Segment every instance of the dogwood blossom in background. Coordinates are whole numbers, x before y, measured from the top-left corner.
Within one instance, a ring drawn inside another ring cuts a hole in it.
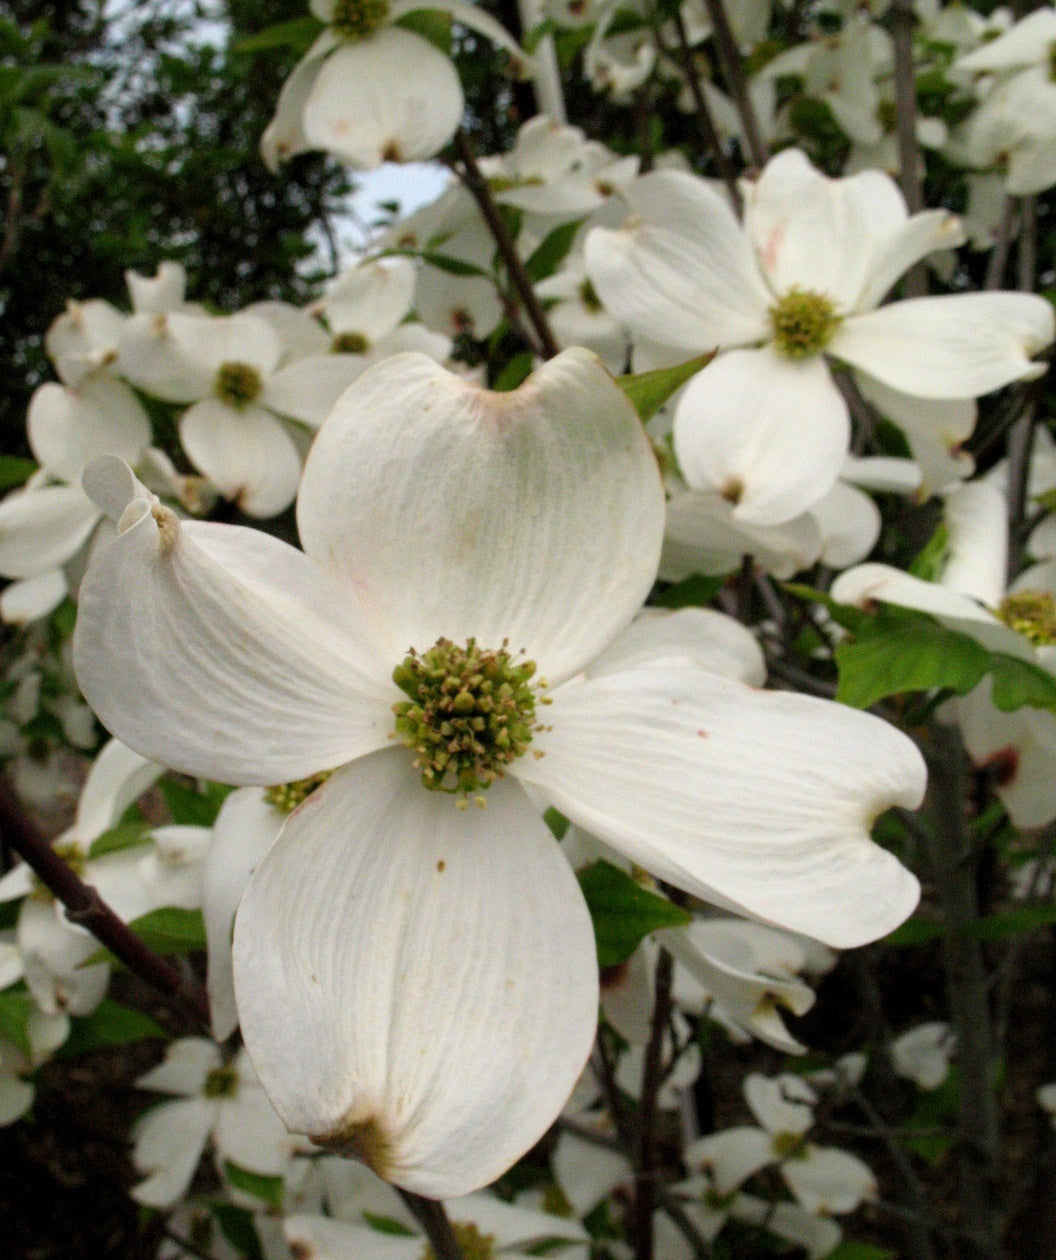
[[[723,351],[687,385],[674,414],[674,444],[682,472],[691,487],[716,491],[734,504],[734,517],[750,524],[781,524],[810,507],[835,483],[849,447],[849,412],[824,360],[829,355],[893,391],[920,399],[966,400],[1045,370],[1030,359],[1056,336],[1052,305],[1033,294],[977,293],[912,299],[878,306],[903,272],[930,252],[962,242],[957,219],[940,209],[909,216],[895,183],[878,171],[832,180],[818,173],[799,150],[787,150],[771,160],[747,193],[744,226],[739,226],[724,197],[700,179],[673,171],[642,176],[623,191],[634,217],[620,230],[594,229],[585,243],[588,276],[606,308],[626,325],[640,346],[663,347],[668,363],[718,347]]]

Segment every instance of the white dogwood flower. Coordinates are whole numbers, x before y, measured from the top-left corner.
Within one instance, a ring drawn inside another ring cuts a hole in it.
[[[1052,304],[1033,294],[967,293],[879,304],[904,272],[929,253],[962,242],[957,218],[939,209],[910,216],[894,181],[877,171],[831,180],[815,170],[799,150],[786,150],[771,160],[757,181],[746,189],[744,226],[739,225],[724,196],[698,177],[665,170],[642,177],[623,190],[633,216],[621,230],[593,229],[586,240],[587,272],[604,305],[639,339],[664,346],[683,359],[719,346],[722,352],[689,382],[676,408],[673,437],[682,472],[692,488],[717,491],[735,505],[736,518],[751,524],[779,524],[806,510],[834,484],[848,451],[849,412],[825,361],[834,358],[893,391],[922,399],[968,399],[1044,372],[1030,357],[1054,339]]]
[[[220,780],[264,787],[333,771],[292,814],[250,880],[235,923],[234,974],[241,1030],[266,1090],[289,1127],[340,1153],[358,1155],[394,1183],[437,1198],[468,1191],[494,1179],[542,1135],[569,1095],[593,1042],[599,988],[592,923],[570,866],[537,812],[540,798],[659,876],[715,903],[846,946],[882,936],[909,913],[919,896],[915,879],[868,837],[874,815],[893,804],[916,806],[924,787],[923,761],[911,741],[874,717],[804,696],[762,691],[704,668],[668,639],[650,657],[636,640],[622,659],[615,645],[655,581],[665,511],[658,468],[637,415],[594,355],[575,349],[554,358],[514,393],[487,393],[419,355],[394,356],[362,374],[321,427],[305,468],[297,509],[304,554],[259,531],[176,519],[116,460],[102,460],[85,475],[88,490],[119,524],[116,540],[96,556],[83,585],[74,652],[82,689],[106,725],[167,766]],[[607,649],[605,669],[585,671]]]

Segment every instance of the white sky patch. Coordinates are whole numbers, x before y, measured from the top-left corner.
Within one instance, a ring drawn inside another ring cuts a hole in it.
[[[402,218],[438,198],[451,179],[450,172],[438,162],[400,164],[387,163],[373,170],[360,173],[355,176],[358,187],[347,201],[348,215],[338,220],[340,263],[344,264],[355,261],[367,251],[372,238],[380,228],[392,221],[392,217],[383,207],[384,202],[396,202],[400,205],[396,218]]]

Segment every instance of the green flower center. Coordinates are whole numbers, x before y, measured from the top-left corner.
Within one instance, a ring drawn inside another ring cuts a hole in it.
[[[896,130],[897,122],[897,113],[894,101],[884,100],[878,104],[876,111],[876,118],[885,134],[891,134]]]
[[[586,309],[592,313],[596,313],[602,310],[602,303],[589,279],[584,279],[580,286],[578,291],[580,299]]]
[[[1049,592],[1025,590],[1010,594],[1003,600],[996,610],[997,617],[1012,629],[1025,636],[1037,645],[1056,645],[1056,598]]]
[[[253,366],[238,362],[225,362],[219,368],[214,387],[215,396],[230,406],[239,409],[255,401],[262,391],[263,385],[260,374]]]
[[[777,350],[789,359],[800,360],[820,353],[831,341],[840,322],[831,299],[817,292],[793,288],[774,304],[769,311]]]
[[[357,41],[368,37],[384,24],[389,15],[389,5],[387,0],[336,0],[331,25],[341,36],[350,41]]]
[[[538,175],[515,176],[509,175],[497,175],[488,178],[487,182],[492,192],[498,194],[522,188],[543,186],[544,179]]]
[[[336,334],[331,343],[331,353],[356,354],[364,354],[370,348],[370,343],[367,337],[359,332],[350,331]]]
[[[544,729],[535,719],[537,703],[549,703],[530,685],[537,666],[531,661],[517,661],[507,650],[506,640],[498,651],[482,650],[471,637],[462,647],[443,637],[421,655],[413,649],[393,672],[393,681],[410,699],[394,704],[395,736],[416,753],[414,763],[426,788],[465,795],[483,790],[505,774],[505,768],[528,749],[534,733]]]
[[[492,1260],[495,1255],[495,1236],[490,1234],[482,1234],[476,1225],[470,1222],[453,1222],[452,1231],[459,1245],[464,1260]],[[422,1254],[421,1260],[436,1260],[436,1254],[431,1245],[427,1245]]]
[[[797,1159],[801,1160],[807,1158],[807,1144],[804,1135],[789,1131],[783,1131],[773,1135],[771,1142],[771,1147],[777,1157],[782,1160]]]
[[[1056,41],[1049,45],[1047,61],[1048,61],[1048,77],[1050,81],[1056,82]]]
[[[238,1093],[239,1078],[236,1070],[231,1067],[223,1067],[211,1070],[206,1076],[202,1091],[205,1097],[212,1098],[228,1098],[233,1097]]]
[[[83,849],[73,840],[59,842],[53,846],[55,853],[62,858],[78,877],[83,878],[85,874],[87,862],[87,856]],[[53,891],[45,885],[35,873],[32,873],[32,899],[41,902],[50,903],[55,899]]]
[[[299,780],[266,788],[265,801],[280,813],[289,814],[295,809],[318,787],[329,778],[333,771],[327,770]]]

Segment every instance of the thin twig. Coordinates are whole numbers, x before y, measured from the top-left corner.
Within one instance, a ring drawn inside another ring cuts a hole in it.
[[[550,358],[559,354],[559,348],[513,241],[510,236],[489,186],[478,165],[468,136],[463,128],[459,128],[454,135],[454,144],[461,166],[458,174],[477,204],[500,253],[510,281],[537,336],[545,357]]]
[[[399,1193],[407,1206],[426,1233],[437,1260],[464,1260],[463,1253],[446,1212],[443,1203],[400,1188]]]
[[[914,70],[913,37],[916,20],[911,0],[892,0],[891,20],[894,55],[894,73],[896,128],[899,152],[899,183],[910,214],[918,213],[923,207],[919,150],[916,134],[916,82]],[[910,298],[924,295],[927,289],[927,275],[923,262],[917,262],[905,277],[905,295]]]
[[[6,777],[0,774],[0,828],[13,849],[20,854],[42,882],[66,908],[66,919],[90,932],[131,971],[167,997],[184,1006],[204,1027],[209,1025],[209,1004],[204,988],[191,974],[187,974],[148,947],[108,906],[95,888],[84,883],[41,833],[26,813]]]
[[[764,166],[769,158],[769,151],[761,132],[749,92],[743,62],[722,0],[704,0],[713,28],[713,34],[727,85],[741,118],[745,138],[752,161],[758,167]]]
[[[706,1238],[702,1235],[677,1198],[670,1193],[661,1191],[659,1196],[662,1209],[683,1235],[697,1260],[710,1260],[715,1254]]]
[[[930,802],[934,820],[931,850],[932,875],[945,922],[944,957],[952,1023],[957,1037],[957,1058],[959,1074],[958,1115],[959,1230],[966,1259],[999,1260],[1002,1255],[1000,1198],[1000,1153],[992,1024],[981,943],[968,933],[978,911],[970,838],[964,825],[965,755],[957,729],[934,722],[929,760]]]
[[[681,10],[675,9],[674,22],[679,44],[679,57],[694,103],[696,123],[707,153],[713,158],[720,177],[727,189],[735,211],[740,214],[744,205],[732,166],[726,154],[706,100]]]
[[[653,1214],[656,1206],[658,1169],[656,1145],[656,1126],[659,1090],[663,1079],[663,1044],[670,1011],[673,974],[673,957],[666,949],[661,949],[656,968],[650,1038],[646,1048],[639,1111],[638,1141],[636,1146],[634,1198],[631,1233],[636,1260],[653,1260],[654,1250]]]
[[[993,251],[990,258],[984,283],[984,290],[993,292],[1001,287],[1007,266],[1015,215],[1016,199],[1006,194],[1003,204]]]

